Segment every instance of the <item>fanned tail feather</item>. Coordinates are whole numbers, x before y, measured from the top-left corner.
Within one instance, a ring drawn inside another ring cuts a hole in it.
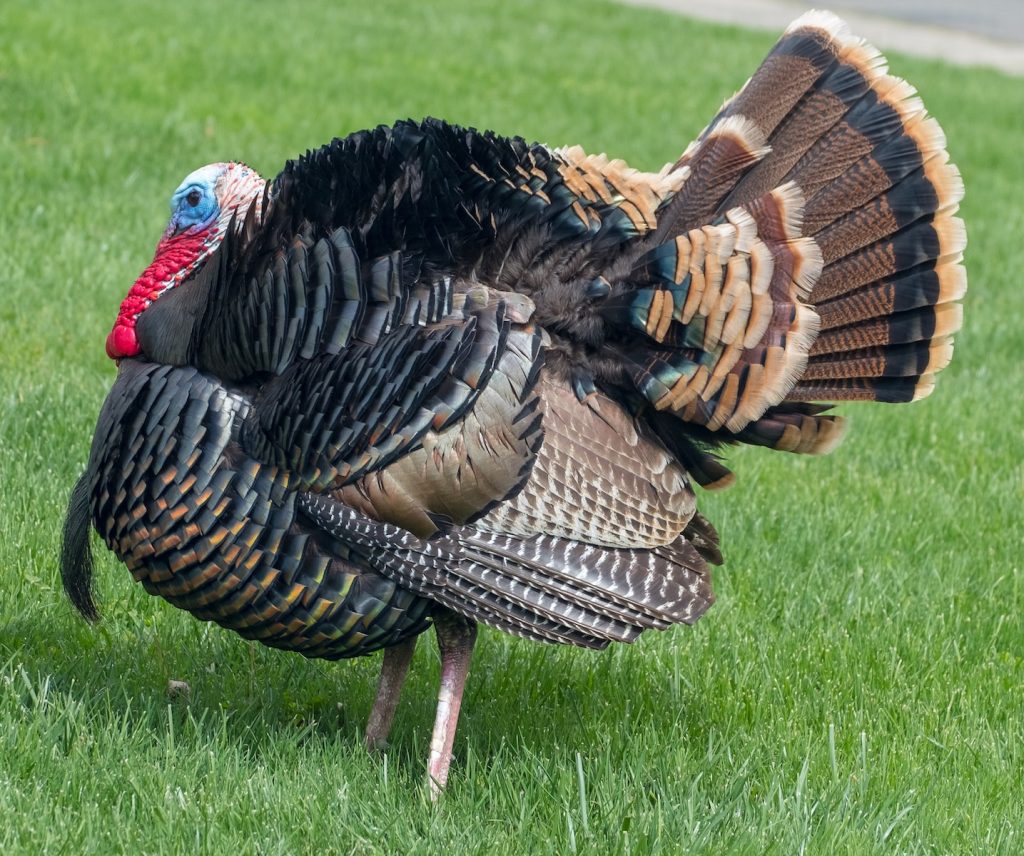
[[[822,14],[805,17],[806,23],[794,31],[825,32],[836,46],[841,70],[859,74],[869,87],[855,105],[803,158],[803,185],[811,188],[805,210],[805,230],[819,243],[825,263],[821,277],[808,297],[821,318],[821,331],[810,350],[807,370],[787,396],[788,401],[873,400],[899,403],[926,397],[934,387],[934,375],[951,361],[953,336],[962,323],[962,308],[957,302],[966,292],[966,276],[962,260],[967,237],[962,220],[954,216],[964,191],[957,167],[949,163],[945,137],[909,84],[888,74],[881,54],[850,35],[839,20]],[[847,148],[860,156],[842,159],[843,171],[836,175],[812,166],[839,140],[850,141]]]
[[[964,191],[960,173],[949,161],[944,134],[909,84],[888,74],[885,59],[828,12],[810,12],[793,23],[754,75],[671,169],[687,174],[683,186],[660,206],[657,229],[648,237],[627,278],[631,286],[613,293],[602,309],[607,322],[645,334],[623,351],[623,363],[639,392],[659,411],[688,423],[697,442],[672,440],[671,420],[649,420],[699,483],[715,486],[728,482],[728,472],[705,447],[736,440],[805,454],[831,450],[842,437],[843,421],[819,404],[852,400],[911,401],[931,393],[936,373],[949,363],[967,281],[962,261],[967,235],[955,213]]]

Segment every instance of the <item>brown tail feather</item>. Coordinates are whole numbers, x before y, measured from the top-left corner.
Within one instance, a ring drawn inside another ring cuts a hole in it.
[[[952,355],[952,337],[947,335],[907,344],[868,348],[837,354],[828,354],[810,361],[801,381],[810,381],[834,379],[881,377],[909,377],[937,372],[948,364]]]
[[[697,482],[712,488],[728,484],[733,476],[712,452],[719,443],[740,442],[800,453],[825,453],[843,437],[843,418],[826,413],[831,403],[855,400],[910,401],[930,394],[936,374],[949,363],[967,281],[962,262],[967,234],[956,212],[963,195],[963,181],[947,155],[945,137],[909,84],[888,74],[885,59],[828,12],[809,12],[791,25],[747,84],[722,110],[667,174],[683,177],[656,208],[656,227],[648,233],[624,280],[629,284],[606,301],[601,311],[606,324],[641,335],[618,355],[637,390],[657,411],[645,418]]]
[[[966,239],[963,222],[954,216],[964,191],[960,173],[948,160],[945,137],[909,84],[889,74],[880,52],[850,35],[845,25],[829,13],[811,12],[793,23],[746,86],[731,100],[677,164],[694,170],[682,189],[690,199],[701,195],[718,202],[709,219],[740,205],[752,214],[762,241],[809,242],[821,262],[806,269],[795,293],[819,315],[806,329],[816,334],[804,360],[787,360],[785,402],[866,400],[905,401],[926,396],[934,386],[934,375],[951,360],[953,333],[959,328],[966,278],[961,261]],[[835,445],[841,432],[835,417],[808,413],[790,413],[772,406],[780,399],[748,394],[765,384],[768,365],[755,365],[763,345],[745,351],[735,372],[741,373],[735,416],[727,421],[703,419],[699,407],[694,415],[705,427],[730,429],[738,440],[798,451],[820,452]],[[714,152],[740,127],[749,152],[757,152],[742,172],[717,171],[713,193],[706,187]],[[769,294],[777,300],[793,286],[776,271]],[[689,203],[666,206],[663,215],[704,213]]]
[[[882,280],[831,301],[819,302],[815,308],[821,318],[821,330],[828,330],[890,315],[895,312],[954,302],[962,298],[966,290],[966,276],[964,267],[958,263],[941,263],[914,270],[900,276]]]
[[[804,230],[818,242],[824,263],[823,273],[808,297],[819,313],[821,331],[811,349],[805,373],[787,396],[789,401],[914,400],[932,392],[935,373],[947,365],[952,355],[952,334],[961,326],[962,308],[954,302],[963,296],[967,281],[961,261],[967,237],[961,220],[953,216],[964,193],[960,173],[948,160],[943,133],[908,83],[888,75],[880,54],[849,36],[837,22],[811,16],[807,24],[824,28],[838,45],[839,65],[861,75],[868,88],[842,118],[813,145],[785,177],[799,185],[806,195]]]

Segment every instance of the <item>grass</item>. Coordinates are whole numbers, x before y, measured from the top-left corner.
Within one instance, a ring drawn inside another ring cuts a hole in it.
[[[375,658],[331,666],[256,647],[149,598],[97,544],[104,622],[94,630],[74,617],[60,592],[56,561],[65,498],[87,456],[95,416],[114,374],[102,344],[126,288],[148,260],[166,215],[165,200],[183,175],[205,162],[239,157],[271,176],[289,156],[358,128],[425,113],[554,143],[577,142],[651,169],[672,158],[755,68],[772,37],[599,2],[354,3],[77,3],[7,0],[0,40],[0,235],[0,852],[19,853],[797,853],[1018,853],[1024,833],[1024,636],[1021,555],[1024,293],[1023,81],[896,56],[893,69],[915,82],[943,124],[966,181],[971,289],[956,358],[931,399],[916,406],[850,408],[854,430],[836,454],[818,461],[749,450],[731,456],[740,480],[732,491],[699,499],[722,533],[728,562],[717,574],[718,603],[704,621],[600,654],[535,646],[485,631],[474,662],[448,795],[435,809],[421,788],[438,668],[431,644],[421,644],[388,755],[369,757],[358,743],[375,682]],[[169,678],[191,683],[191,702],[167,700]]]

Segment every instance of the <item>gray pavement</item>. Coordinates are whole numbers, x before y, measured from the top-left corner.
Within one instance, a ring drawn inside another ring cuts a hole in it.
[[[774,31],[778,31],[809,8],[827,8],[844,18],[856,34],[864,37],[881,49],[948,61],[955,64],[993,67],[1012,75],[1024,75],[1024,0],[818,0],[814,3],[803,0],[619,0],[627,4],[660,8],[696,18]]]
[[[1024,0],[833,0],[831,4],[833,11],[840,15],[843,10],[850,10],[932,26],[973,33],[998,40],[1024,44]]]

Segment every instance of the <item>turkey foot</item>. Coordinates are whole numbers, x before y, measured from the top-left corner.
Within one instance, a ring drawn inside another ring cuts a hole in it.
[[[414,652],[417,638],[415,636],[385,650],[375,699],[367,723],[364,736],[364,742],[367,750],[382,750],[386,748],[396,709]]]
[[[428,776],[431,799],[436,801],[445,787],[452,757],[452,750],[465,683],[468,675],[470,660],[477,632],[475,623],[446,610],[439,611],[434,615],[434,624],[441,656],[441,679],[434,727],[431,740],[428,767]]]

